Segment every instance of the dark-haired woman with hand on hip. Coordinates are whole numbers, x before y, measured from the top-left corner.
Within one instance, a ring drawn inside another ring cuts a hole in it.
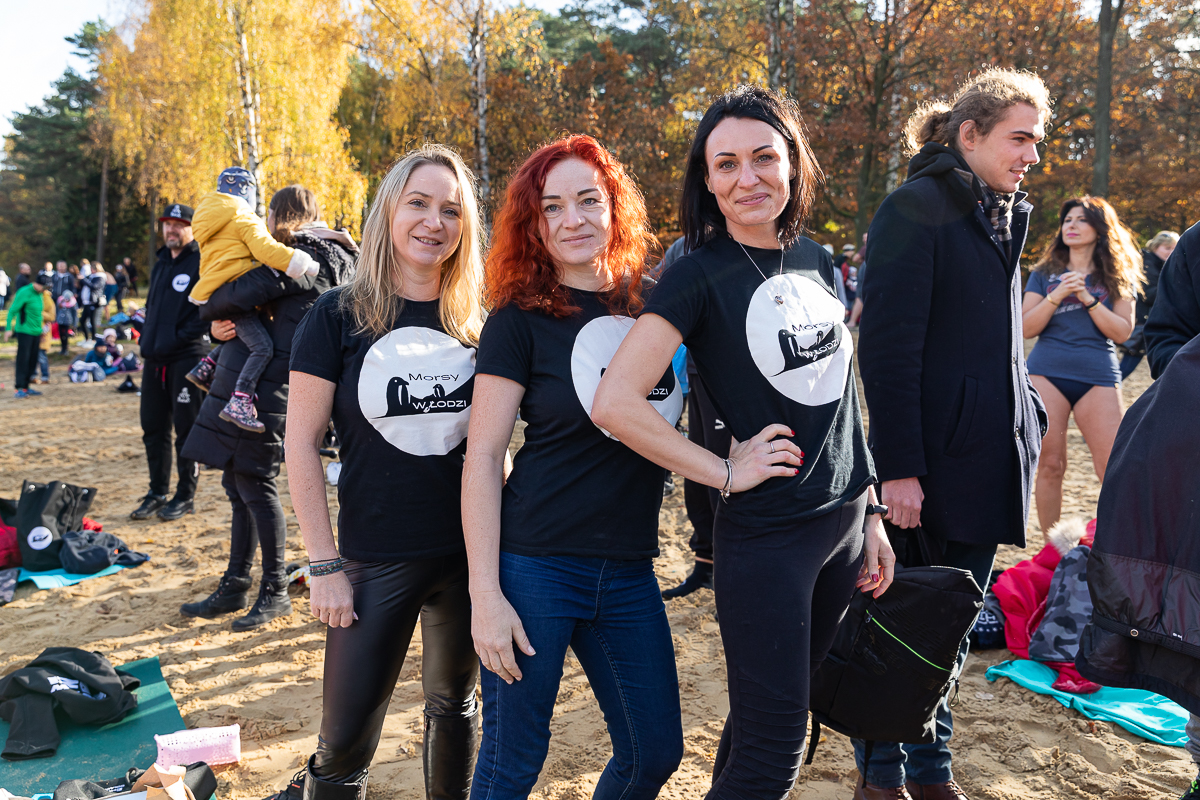
[[[682,221],[689,252],[668,269],[602,380],[592,418],[640,454],[688,478],[720,489],[723,499],[714,524],[715,595],[727,663],[730,709],[717,754],[710,798],[784,798],[795,784],[805,743],[810,677],[825,656],[856,587],[881,595],[892,581],[894,558],[874,505],[874,473],[864,434],[852,368],[852,342],[836,292],[832,259],[822,247],[799,234],[820,182],[820,171],[804,137],[796,104],[760,87],[744,86],[717,99],[700,121],[683,178]],[[685,343],[734,441],[728,460],[686,441],[652,412],[644,398],[680,343]]]
[[[368,215],[356,273],[348,286],[325,294],[305,317],[293,341],[286,449],[291,495],[311,566],[311,609],[327,628],[320,732],[316,752],[278,800],[361,800],[391,698],[418,620],[422,628],[421,682],[425,700],[424,777],[427,800],[467,800],[478,739],[476,688],[478,666],[470,636],[470,605],[460,509],[462,462],[471,407],[476,344],[481,327],[482,228],[472,175],[454,150],[427,144],[399,160],[381,182]],[[331,527],[319,450],[331,417],[341,440],[337,540]]]
[[[463,484],[463,520],[470,566],[473,636],[482,664],[483,736],[472,792],[476,800],[516,800],[533,790],[548,751],[552,718],[568,646],[581,663],[607,722],[613,753],[593,793],[603,800],[653,799],[678,766],[683,748],[678,682],[670,629],[653,568],[664,471],[595,425],[589,417],[596,386],[644,302],[644,275],[651,238],[643,199],[619,162],[590,136],[571,136],[540,147],[516,171],[496,220],[487,266],[487,284],[492,311],[481,336],[475,394]],[[646,393],[652,410],[671,430],[682,410],[682,394],[668,361]],[[506,483],[502,468],[518,412],[528,426]]]

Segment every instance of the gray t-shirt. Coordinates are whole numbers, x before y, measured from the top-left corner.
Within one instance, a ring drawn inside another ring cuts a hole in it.
[[[1039,337],[1027,360],[1028,373],[1098,385],[1112,385],[1122,380],[1114,345],[1097,327],[1079,300],[1072,294],[1067,297],[1056,310]],[[1035,270],[1030,275],[1024,291],[1046,296],[1061,283],[1061,275],[1051,276]],[[1093,274],[1086,281],[1087,290],[1111,310],[1113,302],[1106,289]]]

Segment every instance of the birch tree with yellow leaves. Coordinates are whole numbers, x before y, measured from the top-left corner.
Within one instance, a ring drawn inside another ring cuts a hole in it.
[[[258,178],[260,207],[274,190],[299,182],[315,192],[330,225],[345,224],[357,231],[365,200],[365,183],[348,151],[347,133],[334,119],[356,34],[341,0],[146,0],[105,54],[99,70],[111,126],[114,153],[137,177],[139,188],[150,199],[194,204],[203,193],[213,189],[218,172],[232,164],[250,169]]]

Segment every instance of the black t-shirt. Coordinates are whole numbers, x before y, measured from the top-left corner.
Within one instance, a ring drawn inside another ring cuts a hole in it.
[[[874,478],[874,467],[866,445],[853,371],[853,340],[843,321],[845,308],[835,295],[832,259],[824,249],[809,239],[801,239],[783,254],[778,250],[746,249],[767,278],[766,282],[737,242],[723,234],[675,262],[664,274],[643,312],[661,316],[680,332],[721,417],[737,440],[745,441],[773,422],[787,425],[797,434],[792,439],[805,454],[805,464],[795,477],[771,478],[750,491],[732,494],[724,513],[737,524],[807,519],[831,511],[864,490]]]
[[[569,318],[556,318],[539,311],[525,311],[513,304],[497,310],[485,324],[479,347],[478,372],[510,379],[526,387],[519,410],[527,425],[524,442],[502,494],[501,549],[518,555],[537,556],[566,555],[630,560],[657,556],[658,515],[665,471],[610,436],[591,421],[590,412],[601,377],[634,321],[626,316],[613,316],[598,294],[571,289],[571,302],[582,310]],[[682,411],[682,391],[670,367],[648,399],[670,423],[675,424]]]
[[[358,560],[395,562],[435,557],[465,550],[461,520],[461,481],[475,371],[475,351],[444,332],[438,317],[439,302],[404,301],[390,332],[377,340],[355,333],[353,322],[338,309],[339,288],[323,294],[299,324],[292,344],[291,369],[336,383],[332,416],[340,440],[342,469],[337,486],[339,503],[338,536],[341,555]]]

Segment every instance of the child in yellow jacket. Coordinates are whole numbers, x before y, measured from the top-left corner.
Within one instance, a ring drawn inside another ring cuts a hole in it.
[[[272,237],[263,220],[254,213],[257,186],[253,175],[241,167],[230,167],[219,175],[217,191],[206,194],[197,205],[192,222],[192,229],[200,250],[199,278],[189,295],[189,300],[198,305],[205,304],[217,288],[240,277],[261,264],[283,272],[294,278],[317,273],[320,265],[306,253],[281,244]],[[248,431],[261,432],[266,428],[258,419],[253,400],[258,381],[273,356],[273,341],[255,311],[234,319],[237,335],[248,348],[249,354],[239,376],[232,396],[219,417]],[[214,377],[217,347],[186,376],[193,383],[207,391]]]

